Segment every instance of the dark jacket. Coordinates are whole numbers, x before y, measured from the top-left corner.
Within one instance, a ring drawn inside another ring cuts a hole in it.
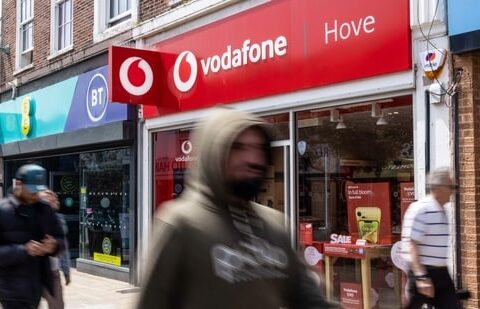
[[[258,119],[234,110],[222,110],[205,122],[195,140],[197,164],[191,171],[187,189],[181,197],[163,206],[159,214],[151,258],[137,309],[223,308],[274,309],[283,308],[331,308],[320,295],[320,289],[307,274],[306,268],[292,249],[284,227],[284,215],[270,208],[253,203],[234,201],[226,183],[223,165],[236,135],[250,126],[262,127],[263,123]]]
[[[31,240],[41,241],[47,234],[55,238],[57,242],[56,254],[64,250],[64,233],[51,207],[40,202],[32,205],[22,205],[14,196],[0,201],[0,300],[19,300],[37,303],[46,287],[53,295],[53,280],[48,256],[38,257],[29,256],[25,249],[25,244]]]

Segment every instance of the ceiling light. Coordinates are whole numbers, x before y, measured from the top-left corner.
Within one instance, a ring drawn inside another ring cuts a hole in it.
[[[388,123],[386,119],[385,120],[383,113],[378,119],[376,123],[376,125],[380,126],[385,125],[389,124]]]
[[[337,125],[336,124],[336,129],[346,129],[347,127],[343,120],[343,117],[339,117],[339,121]]]

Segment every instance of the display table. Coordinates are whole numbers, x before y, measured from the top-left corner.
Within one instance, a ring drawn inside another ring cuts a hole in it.
[[[360,260],[361,268],[362,293],[363,299],[363,308],[367,309],[371,309],[370,300],[371,276],[371,259],[386,257],[390,257],[391,245],[371,245],[359,246],[351,244],[341,244],[325,243],[324,248],[325,270],[326,296],[328,300],[332,300],[333,296],[333,263],[332,258],[336,257]],[[401,276],[400,271],[394,266],[395,286],[395,294],[400,298]]]

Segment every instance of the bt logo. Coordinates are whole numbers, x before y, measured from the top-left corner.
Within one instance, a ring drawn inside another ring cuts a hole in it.
[[[153,84],[153,71],[150,65],[143,59],[139,57],[129,57],[121,64],[120,69],[119,75],[121,84],[127,92],[128,92],[132,95],[139,96],[145,95],[151,88]],[[137,70],[132,72],[131,67],[135,62],[137,66]],[[139,70],[142,70],[141,74]],[[143,81],[138,82],[143,79]]]
[[[91,79],[88,85],[87,91],[86,102],[87,112],[90,120],[94,122],[100,121],[103,117],[106,111],[108,103],[108,88],[106,80],[104,76],[100,73],[96,73]]]
[[[182,92],[188,92],[192,88],[195,83],[197,77],[198,69],[198,65],[195,57],[193,53],[189,51],[184,51],[178,56],[174,65],[173,76],[174,84],[177,89]],[[190,75],[186,81],[182,80],[181,75],[181,71],[183,67],[182,63],[185,61],[190,66]]]

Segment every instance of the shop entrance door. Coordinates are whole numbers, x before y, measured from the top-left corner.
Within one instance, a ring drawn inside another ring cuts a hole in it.
[[[290,217],[290,142],[288,141],[275,141],[271,143],[272,161],[267,169],[267,174],[262,188],[253,201],[275,209],[285,214],[285,225],[289,230],[290,223],[288,218]]]

